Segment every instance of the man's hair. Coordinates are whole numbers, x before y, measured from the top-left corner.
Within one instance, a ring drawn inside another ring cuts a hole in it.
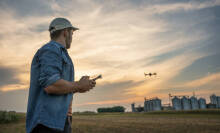
[[[61,32],[67,29],[67,30],[70,34],[71,28],[66,28],[64,29],[59,30],[52,32],[54,33],[50,33],[50,37],[52,40],[56,39],[60,36]],[[53,27],[49,29],[49,31],[53,29]]]

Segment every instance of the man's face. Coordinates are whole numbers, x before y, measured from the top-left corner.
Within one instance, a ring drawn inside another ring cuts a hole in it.
[[[72,30],[67,30],[67,34],[66,38],[65,42],[66,40],[66,49],[69,49],[71,46],[72,40],[73,30],[71,29]]]

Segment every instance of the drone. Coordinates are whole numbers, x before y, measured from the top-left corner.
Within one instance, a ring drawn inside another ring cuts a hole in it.
[[[145,77],[147,76],[151,76],[150,77],[154,75],[157,75],[157,73],[147,73],[149,74],[144,73]]]

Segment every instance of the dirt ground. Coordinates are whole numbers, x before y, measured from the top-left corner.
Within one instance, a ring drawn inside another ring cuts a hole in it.
[[[72,124],[73,129],[73,133],[220,133],[220,113],[217,112],[213,113],[197,113],[199,114],[193,113],[115,113],[93,114],[74,114]],[[25,133],[25,113],[23,116],[19,121],[19,122],[7,124],[0,124],[0,133]]]

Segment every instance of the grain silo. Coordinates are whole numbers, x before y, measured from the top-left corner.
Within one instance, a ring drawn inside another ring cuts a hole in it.
[[[160,111],[161,109],[161,100],[157,98],[153,99],[153,110],[156,111]]]
[[[185,110],[190,110],[191,108],[190,100],[184,96],[183,96],[181,100],[182,105],[182,109]]]
[[[173,109],[176,110],[181,110],[182,108],[181,101],[178,97],[174,96],[174,98],[172,100]]]
[[[144,102],[144,112],[147,112],[147,105],[146,107],[147,103],[146,105],[146,99]]]
[[[192,110],[196,110],[199,109],[199,106],[197,98],[194,96],[193,95],[190,99],[191,105]]]
[[[198,100],[199,104],[199,108],[202,109],[206,109],[206,100],[203,98],[201,98]]]
[[[220,96],[217,96],[217,106],[215,107],[220,108]]]
[[[153,111],[153,101],[151,100],[149,100],[149,111]]]
[[[149,109],[148,102],[149,101],[145,100],[144,105],[144,112],[147,112]]]
[[[211,104],[215,104],[217,107],[217,96],[214,94],[210,96],[210,98]]]
[[[147,111],[150,111],[150,101],[148,101],[146,102],[147,106]]]

